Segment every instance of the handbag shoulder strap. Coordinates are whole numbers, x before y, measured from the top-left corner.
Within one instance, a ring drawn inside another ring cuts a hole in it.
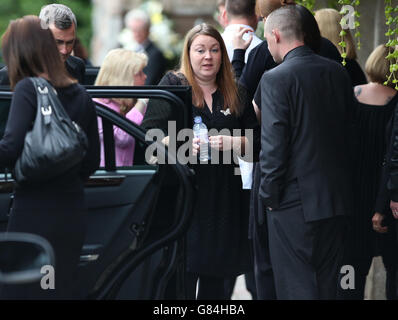
[[[34,86],[37,96],[37,102],[38,112],[41,112],[45,119],[45,123],[48,123],[50,121],[50,117],[53,112],[56,112],[64,118],[70,119],[58,97],[56,91],[50,83],[46,79],[39,77],[30,77],[29,79],[31,80]]]

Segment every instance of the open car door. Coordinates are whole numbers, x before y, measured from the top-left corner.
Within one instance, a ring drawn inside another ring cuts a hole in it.
[[[184,299],[184,235],[188,227],[194,202],[194,184],[192,170],[181,164],[161,143],[157,142],[157,151],[164,154],[171,164],[148,164],[145,159],[145,150],[153,142],[145,140],[145,131],[124,117],[105,107],[97,104],[97,116],[103,127],[103,150],[105,158],[105,166],[100,168],[91,176],[85,187],[88,218],[86,239],[82,251],[77,277],[79,284],[75,294],[76,298],[87,299]],[[88,92],[95,98],[137,98],[164,99],[171,105],[179,110],[183,120],[182,126],[190,126],[190,87],[89,87]],[[126,167],[116,167],[113,129],[115,125],[136,139],[134,165]],[[13,180],[9,170],[4,169],[0,175],[0,229],[5,230],[12,201]],[[0,103],[11,99],[12,94],[7,90],[0,90]]]

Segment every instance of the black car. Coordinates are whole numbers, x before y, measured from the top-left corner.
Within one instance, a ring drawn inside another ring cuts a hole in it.
[[[85,187],[87,205],[89,210],[86,239],[82,250],[78,275],[79,289],[75,298],[90,299],[184,299],[184,237],[191,217],[194,200],[194,176],[192,170],[176,161],[176,164],[150,164],[145,160],[145,150],[152,142],[145,140],[146,131],[108,108],[97,105],[97,114],[103,126],[105,166],[100,168],[90,178]],[[93,98],[105,97],[165,99],[182,115],[177,122],[179,128],[191,126],[191,87],[86,87]],[[134,165],[127,167],[116,167],[115,160],[113,126],[117,126],[134,137],[136,141]],[[0,231],[6,231],[9,211],[12,205],[13,180],[10,169],[5,168],[0,174]],[[8,88],[0,88],[0,132],[8,113],[8,108],[12,94]],[[171,153],[159,142],[154,142],[158,144],[158,152],[164,152],[167,159],[172,159],[176,156]]]

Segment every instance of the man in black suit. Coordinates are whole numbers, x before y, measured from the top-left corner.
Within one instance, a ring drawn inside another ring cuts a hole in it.
[[[249,228],[249,235],[252,240],[255,266],[255,275],[257,294],[258,299],[265,300],[271,300],[276,298],[274,280],[269,251],[267,221],[265,218],[261,202],[259,198],[260,172],[259,164],[255,162],[254,166],[253,183],[251,197]],[[250,52],[247,63],[244,62],[245,50],[241,49],[235,49],[232,62],[236,75],[239,79],[240,84],[247,89],[248,99],[254,100],[255,109],[259,122],[261,115],[261,90],[256,91],[258,85],[264,72],[277,66],[268,49],[267,41],[264,41]],[[322,38],[316,21],[312,13],[303,6],[297,5],[296,8],[300,12],[302,29],[305,33],[304,42],[309,47],[316,53],[324,57],[340,62],[341,58],[337,49],[329,40]],[[258,12],[256,13],[262,17],[264,21],[271,12],[285,5],[295,5],[295,1],[291,0],[256,0]]]
[[[166,60],[162,53],[149,38],[150,30],[150,20],[148,16],[144,11],[137,9],[129,11],[125,18],[125,24],[132,32],[134,40],[137,44],[136,51],[146,53],[148,57],[148,64],[143,70],[147,77],[144,85],[157,85],[163,76],[166,70]]]
[[[264,33],[268,44],[268,48],[276,63],[282,63],[263,75],[260,83],[261,97],[261,136],[262,146],[260,156],[261,179],[260,188],[260,195],[267,218],[268,224],[270,253],[278,299],[335,299],[338,282],[339,266],[343,252],[343,233],[345,225],[344,215],[350,212],[351,204],[351,162],[349,140],[353,107],[353,93],[349,76],[340,64],[315,54],[304,42],[304,35],[300,22],[300,13],[295,6],[286,6],[272,12],[267,18]]]
[[[51,31],[55,39],[62,61],[63,61],[68,72],[73,78],[77,79],[79,83],[83,83],[85,72],[85,65],[82,59],[71,55],[76,37],[76,32],[77,22],[75,16],[69,7],[61,4],[52,4],[42,7],[39,17],[43,20],[43,27],[48,27]],[[8,72],[6,67],[0,70],[0,85],[9,85]]]

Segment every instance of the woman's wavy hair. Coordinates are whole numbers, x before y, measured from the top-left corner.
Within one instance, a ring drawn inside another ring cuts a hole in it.
[[[100,69],[95,82],[95,86],[134,86],[134,76],[146,67],[148,60],[147,56],[143,53],[138,53],[125,49],[120,48],[109,51],[101,65]],[[124,115],[135,105],[135,99],[117,99],[115,98],[110,100],[112,100],[119,104],[121,113]]]
[[[183,73],[192,87],[192,101],[194,105],[200,108],[204,108],[204,97],[201,89],[195,78],[190,59],[190,51],[192,43],[197,36],[202,35],[210,36],[219,42],[221,53],[221,66],[216,78],[216,84],[224,99],[224,111],[228,108],[232,111],[230,112],[238,116],[241,112],[238,96],[238,91],[233,72],[232,66],[229,60],[226,48],[223,40],[219,32],[212,26],[204,23],[203,23],[192,28],[187,34],[185,38],[179,71]]]
[[[2,38],[2,47],[3,57],[7,65],[11,88],[14,89],[16,84],[25,77],[36,77],[45,74],[48,76],[48,80],[56,87],[65,87],[76,82],[70,78],[62,61],[53,36],[51,32],[48,28],[43,28],[41,21],[37,16],[30,15],[11,21],[7,29]]]

